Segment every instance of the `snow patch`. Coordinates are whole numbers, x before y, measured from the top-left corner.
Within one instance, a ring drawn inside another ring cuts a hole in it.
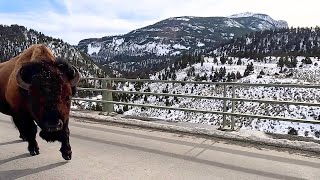
[[[198,42],[197,45],[198,47],[202,47],[206,45],[205,44],[200,42]]]
[[[88,52],[86,52],[90,55],[94,54],[95,52],[96,54],[100,51],[101,47],[100,45],[99,45],[88,44]]]
[[[225,20],[225,24],[230,27],[239,27],[237,28],[243,27],[243,25],[231,19],[230,19],[226,21]]]
[[[176,18],[176,20],[186,21],[190,21],[190,19],[188,18]]]
[[[115,38],[113,40],[113,44],[114,44],[118,46],[119,46],[124,43],[124,39],[122,38],[119,39]]]
[[[237,18],[246,17],[250,17],[254,15],[256,13],[248,12],[243,12],[245,13],[234,14],[230,16],[227,17],[232,18]]]
[[[174,49],[181,49],[179,50],[190,49],[180,44],[176,44],[172,46]]]

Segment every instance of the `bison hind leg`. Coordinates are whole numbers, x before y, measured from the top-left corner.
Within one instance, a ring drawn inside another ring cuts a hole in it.
[[[40,131],[39,135],[40,137],[48,142],[51,142],[60,141],[61,133],[60,131],[52,132],[48,132],[41,130],[43,131]]]

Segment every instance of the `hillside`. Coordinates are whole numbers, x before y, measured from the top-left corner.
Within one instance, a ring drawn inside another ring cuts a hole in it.
[[[234,62],[231,64],[222,64],[218,56],[218,62],[214,63],[214,58],[205,58],[204,63],[197,63],[183,69],[175,71],[171,74],[169,69],[161,71],[150,78],[155,79],[167,79],[185,80],[208,81],[234,81],[246,83],[259,83],[263,84],[278,83],[301,84],[314,84],[320,81],[320,69],[315,65],[320,63],[319,58],[311,58],[313,64],[306,64],[302,62],[305,57],[297,57],[297,65],[301,68],[288,68],[284,73],[280,73],[280,67],[276,64],[280,57],[267,57],[271,60],[266,63],[244,58],[239,60],[243,63],[237,66],[237,58],[227,58]],[[315,89],[287,88],[249,87],[236,87],[236,97],[250,99],[269,99],[285,101],[314,102],[320,102],[320,95],[319,90]],[[320,119],[320,108],[316,107],[276,105],[260,103],[243,102],[241,103],[236,103],[236,112],[274,116],[279,116],[306,119]],[[265,120],[263,119],[259,120],[251,118],[236,118],[238,127],[276,133],[287,134],[293,127],[300,136],[305,136],[319,138],[320,132],[320,126],[307,124]],[[193,123],[201,123],[215,125],[220,125],[223,116],[219,115],[193,113],[187,113],[176,111],[171,111],[151,109],[145,109],[136,107],[130,108],[124,114],[137,116],[158,118],[168,121],[185,121]],[[222,110],[222,101],[214,100],[199,100],[183,98],[171,98],[150,96],[146,97],[144,96],[135,100],[135,97],[124,99],[129,99],[129,102],[153,104],[165,106],[171,106],[183,108],[192,108],[206,110]],[[223,91],[220,86],[197,85],[165,84],[153,83],[146,86],[142,87],[140,91],[162,92],[181,94],[189,94],[211,96],[222,96]],[[248,71],[248,66],[253,62],[253,71]],[[228,105],[229,113],[231,110],[231,104],[229,101]],[[228,97],[232,93],[228,90]],[[244,120],[243,124],[238,120]]]
[[[202,60],[197,57],[187,56],[172,66],[154,74],[150,75],[151,79],[195,81],[204,81],[215,82],[232,81],[246,83],[275,84],[281,83],[298,84],[319,84],[320,78],[320,69],[317,67],[320,62],[320,57],[311,57],[312,64],[305,63],[306,57],[300,56],[296,57],[297,63],[297,67],[284,67],[282,71],[278,64],[281,57],[266,57],[266,61],[262,62],[247,58],[219,57],[212,58],[206,57]],[[320,102],[320,93],[318,89],[286,88],[262,87],[242,87],[236,87],[236,97],[239,98],[307,102]],[[210,114],[192,113],[177,111],[115,105],[115,108],[118,113],[122,114],[147,118],[156,118],[165,121],[183,121],[193,123],[199,123],[219,126],[223,120],[221,115]],[[149,83],[145,84],[137,83],[118,83],[113,86],[114,89],[132,91],[178,94],[186,94],[208,96],[223,96],[223,91],[221,86],[209,85],[198,85],[173,83]],[[320,126],[316,125],[301,123],[295,123],[263,119],[245,118],[236,118],[236,124],[238,128],[256,130],[272,133],[287,134],[296,134],[300,136],[310,137],[320,139]],[[198,100],[191,98],[177,98],[161,96],[153,96],[122,94],[114,94],[114,100],[118,101],[134,103],[197,109],[212,111],[221,111],[223,106],[222,101],[216,100]],[[315,107],[288,105],[267,104],[263,103],[242,102],[235,104],[236,112],[273,116],[281,116],[289,118],[312,119],[320,119],[320,107]],[[90,104],[82,102],[83,107],[92,108],[96,108],[101,105],[95,103]],[[227,110],[231,112],[231,103],[227,102]],[[228,90],[227,96],[231,97],[231,92]],[[101,95],[94,98],[101,99]],[[294,61],[289,57],[289,61]]]
[[[236,82],[270,84],[284,83],[293,84],[319,84],[320,80],[320,71],[319,67],[320,59],[318,54],[310,50],[308,43],[311,42],[311,49],[318,50],[314,39],[318,39],[318,28],[300,28],[298,29],[284,29],[280,31],[266,31],[262,33],[253,33],[241,39],[245,39],[249,41],[240,47],[248,52],[258,49],[249,42],[259,42],[258,34],[268,34],[264,40],[269,48],[264,49],[266,53],[260,53],[256,52],[252,53],[252,57],[242,57],[241,54],[231,54],[225,47],[233,47],[230,42],[219,48],[216,51],[212,56],[195,56],[191,54],[185,54],[177,59],[175,62],[158,72],[150,74],[150,79],[195,81],[223,82],[227,82],[231,81]],[[306,102],[320,102],[320,94],[318,89],[286,88],[258,87],[236,87],[236,93],[238,98]],[[250,129],[273,133],[288,134],[288,133],[311,138],[320,139],[320,126],[316,125],[301,123],[295,123],[279,121],[273,121],[265,119],[241,118],[236,118],[237,122],[237,127],[241,129]],[[320,120],[320,107],[268,104],[262,103],[242,102],[236,104],[236,112],[273,116],[281,116],[289,118],[311,119],[316,120]],[[223,116],[212,114],[186,113],[179,111],[160,110],[148,108],[121,106],[114,105],[117,112],[140,117],[149,118],[157,118],[166,121],[184,121],[194,123],[200,123],[214,125],[220,125]],[[137,83],[119,83],[114,85],[114,89],[136,91],[181,94],[186,94],[210,96],[223,96],[223,91],[221,86],[205,85],[149,83],[145,84]],[[214,100],[197,100],[190,98],[174,98],[172,97],[121,94],[114,95],[114,99],[118,101],[185,108],[192,108],[204,110],[216,110],[221,111],[223,106],[222,101]],[[269,40],[282,38],[284,34],[288,39],[285,41],[279,41],[275,44],[275,48],[271,48]],[[285,51],[292,48],[287,45],[295,41],[300,42],[300,49],[289,51]],[[228,111],[231,111],[231,103],[228,102]],[[228,97],[232,95],[228,90]],[[99,95],[96,99],[102,99]],[[249,37],[254,36],[254,40]],[[289,32],[297,32],[292,34]]]
[[[183,53],[187,52],[191,52],[195,53],[204,52],[220,44],[236,37],[239,37],[253,31],[258,31],[271,29],[288,28],[287,23],[282,21],[276,21],[267,15],[261,14],[252,14],[247,16],[219,17],[189,17],[189,16],[169,18],[149,26],[134,30],[126,34],[117,36],[111,36],[99,38],[81,40],[78,45],[79,49],[89,54],[99,63],[104,65],[108,65],[113,69],[120,71],[134,72],[141,69],[146,70],[152,69],[157,70],[158,65],[170,64],[172,57],[179,56]]]
[[[28,29],[22,26],[17,25],[13,25],[9,26],[0,25],[0,63],[10,59],[29,47],[34,44],[38,44],[42,43],[48,46],[53,52],[55,56],[65,58],[78,68],[80,73],[82,77],[104,77],[108,75],[110,76],[112,75],[111,71],[102,71],[95,63],[91,58],[84,53],[80,51],[75,47],[69,44],[64,42],[60,39],[53,38],[45,35],[32,29]],[[80,86],[88,87],[92,87],[96,85],[93,81],[81,81]],[[84,97],[88,95],[94,95],[91,93],[84,95],[79,92],[79,96]]]
[[[314,28],[295,28],[276,30],[268,30],[260,32],[253,32],[245,36],[236,38],[226,43],[214,50],[208,53],[212,55],[214,54],[220,56],[225,55],[241,57],[252,58],[262,58],[266,56],[282,56],[286,55],[295,56],[299,55],[306,56],[320,56],[320,30],[319,26]]]

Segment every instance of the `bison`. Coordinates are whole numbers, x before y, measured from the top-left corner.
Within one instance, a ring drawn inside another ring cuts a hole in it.
[[[36,139],[37,129],[37,125],[41,128],[40,137],[48,142],[52,142],[57,141],[61,142],[60,152],[65,160],[71,160],[72,156],[72,152],[69,140],[70,131],[68,126],[71,101],[72,96],[76,93],[76,88],[80,79],[80,75],[77,69],[65,60],[60,58],[55,58],[51,50],[44,45],[37,44],[30,47],[20,54],[6,62],[0,64],[0,112],[11,116],[14,123],[20,134],[21,139],[28,142],[28,150],[32,156],[39,154],[39,147]]]

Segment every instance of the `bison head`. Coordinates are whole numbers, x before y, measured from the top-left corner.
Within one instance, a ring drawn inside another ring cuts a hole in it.
[[[21,89],[22,97],[24,97],[28,105],[28,109],[39,126],[45,131],[57,131],[62,129],[64,124],[68,121],[71,103],[71,97],[76,93],[76,86],[80,78],[78,70],[73,66],[69,64],[64,60],[60,59],[54,62],[42,60],[25,64],[21,66],[16,75],[17,82]]]

